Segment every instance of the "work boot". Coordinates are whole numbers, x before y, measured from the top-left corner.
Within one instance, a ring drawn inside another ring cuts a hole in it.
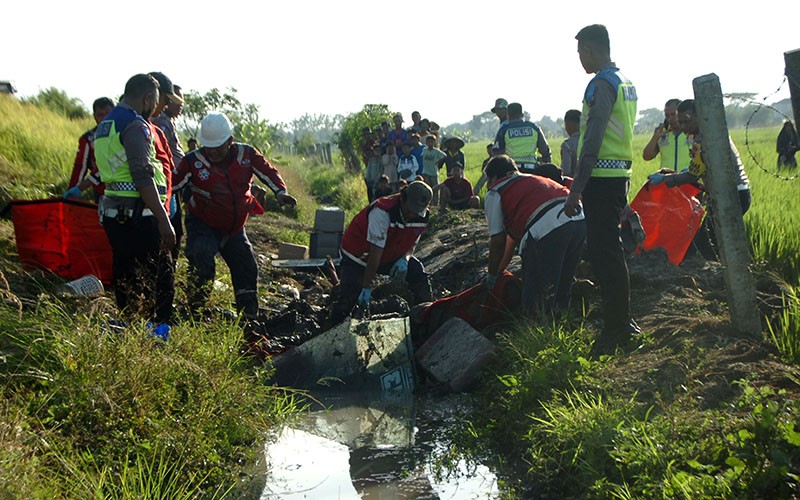
[[[616,353],[617,349],[625,350],[629,347],[634,336],[640,334],[641,330],[634,320],[632,319],[620,328],[604,328],[598,336],[591,350],[591,355],[594,357],[601,355],[612,355]]]

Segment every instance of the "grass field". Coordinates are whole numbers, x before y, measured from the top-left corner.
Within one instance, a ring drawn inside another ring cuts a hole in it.
[[[800,210],[796,204],[800,196],[800,179],[784,179],[800,174],[800,169],[794,172],[776,170],[775,143],[780,127],[767,128],[744,130],[733,130],[731,134],[739,151],[751,182],[752,205],[744,219],[755,261],[778,274],[791,283],[800,283],[800,260],[796,256],[800,254]],[[486,156],[485,148],[488,141],[468,143],[464,148],[467,166],[466,175],[473,184],[479,179],[482,163]],[[646,161],[639,156],[634,160],[629,199],[633,198],[646,181],[648,175],[658,170],[658,160]],[[559,138],[550,142],[554,163],[560,164],[560,145],[563,139]],[[641,152],[649,139],[650,135],[637,135],[634,141],[634,150]]]
[[[5,219],[0,224],[0,377],[4,389],[0,404],[0,498],[197,498],[241,497],[248,480],[241,466],[250,464],[265,429],[302,408],[293,396],[264,384],[269,369],[254,368],[237,354],[242,330],[226,321],[176,324],[171,342],[162,346],[147,336],[144,325],[131,325],[124,336],[110,332],[106,319],[116,313],[110,295],[91,303],[58,295],[61,281],[39,272],[24,272],[13,258],[13,226]],[[639,368],[635,357],[626,370],[583,358],[593,334],[580,326],[526,324],[497,338],[502,374],[484,387],[486,428],[479,428],[479,417],[464,427],[470,437],[489,436],[488,444],[474,452],[501,456],[518,452],[528,470],[518,471],[518,477],[552,486],[540,496],[614,498],[757,498],[777,487],[790,488],[797,476],[800,403],[769,387],[754,387],[745,382],[729,406],[709,409],[688,390],[709,380],[694,381],[688,374],[705,370],[708,348],[687,342],[673,358],[650,360],[652,371],[636,373],[644,379],[658,378],[661,369],[686,374],[686,385],[656,394],[657,401],[621,397],[613,391],[614,381]],[[64,192],[78,138],[92,123],[69,121],[0,95],[0,186],[5,197],[39,198]],[[797,285],[800,220],[795,208],[800,188],[797,180],[781,180],[773,175],[775,129],[732,131],[752,182],[753,204],[744,220],[758,265]],[[361,177],[332,166],[291,159],[291,165],[280,166],[291,192],[301,200],[301,207],[285,216],[293,225],[269,218],[278,240],[304,243],[317,203],[340,205],[351,216],[367,202]],[[800,355],[800,317],[796,293],[789,293],[784,323],[781,353]],[[465,145],[468,178],[476,182],[485,153],[486,140]],[[657,163],[635,160],[632,196]],[[638,136],[634,147],[640,151],[649,137]],[[557,164],[560,139],[550,143]],[[229,281],[224,265],[219,268],[221,282]]]

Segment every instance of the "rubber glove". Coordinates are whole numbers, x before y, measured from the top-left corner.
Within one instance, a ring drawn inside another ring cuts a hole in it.
[[[498,277],[498,275],[494,274],[487,274],[485,280],[484,284],[487,290],[491,290],[490,291],[494,289],[496,285]]]
[[[74,186],[70,188],[63,194],[63,199],[74,198],[80,198],[82,192],[78,186]]]
[[[404,258],[400,258],[394,263],[389,272],[389,275],[396,279],[404,279],[407,273],[408,269],[408,261]]]
[[[650,184],[655,185],[661,184],[664,180],[665,179],[665,175],[660,173],[653,173],[648,176],[648,180],[650,181]]]
[[[363,306],[367,306],[369,304],[371,297],[371,289],[369,288],[362,288],[362,289],[358,297],[358,304]]]

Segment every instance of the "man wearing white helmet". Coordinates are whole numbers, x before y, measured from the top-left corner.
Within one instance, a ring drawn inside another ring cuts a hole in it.
[[[189,153],[181,160],[174,174],[174,189],[179,190],[188,185],[193,195],[187,203],[185,254],[188,260],[190,277],[188,296],[194,314],[206,303],[215,274],[215,256],[219,252],[230,269],[237,309],[248,319],[254,319],[258,313],[257,283],[258,271],[255,255],[245,230],[246,220],[250,214],[260,214],[265,212],[250,190],[254,175],[273,191],[279,204],[295,206],[297,201],[287,193],[286,185],[277,169],[270,164],[260,152],[251,146],[234,142],[232,126],[227,117],[220,113],[211,113],[202,120],[199,140],[204,146]]]

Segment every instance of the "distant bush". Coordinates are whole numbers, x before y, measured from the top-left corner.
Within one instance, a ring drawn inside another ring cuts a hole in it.
[[[78,120],[87,118],[91,116],[80,99],[69,97],[64,91],[53,87],[41,91],[35,96],[23,99],[22,101],[46,108],[57,114],[65,116],[68,118]]]

